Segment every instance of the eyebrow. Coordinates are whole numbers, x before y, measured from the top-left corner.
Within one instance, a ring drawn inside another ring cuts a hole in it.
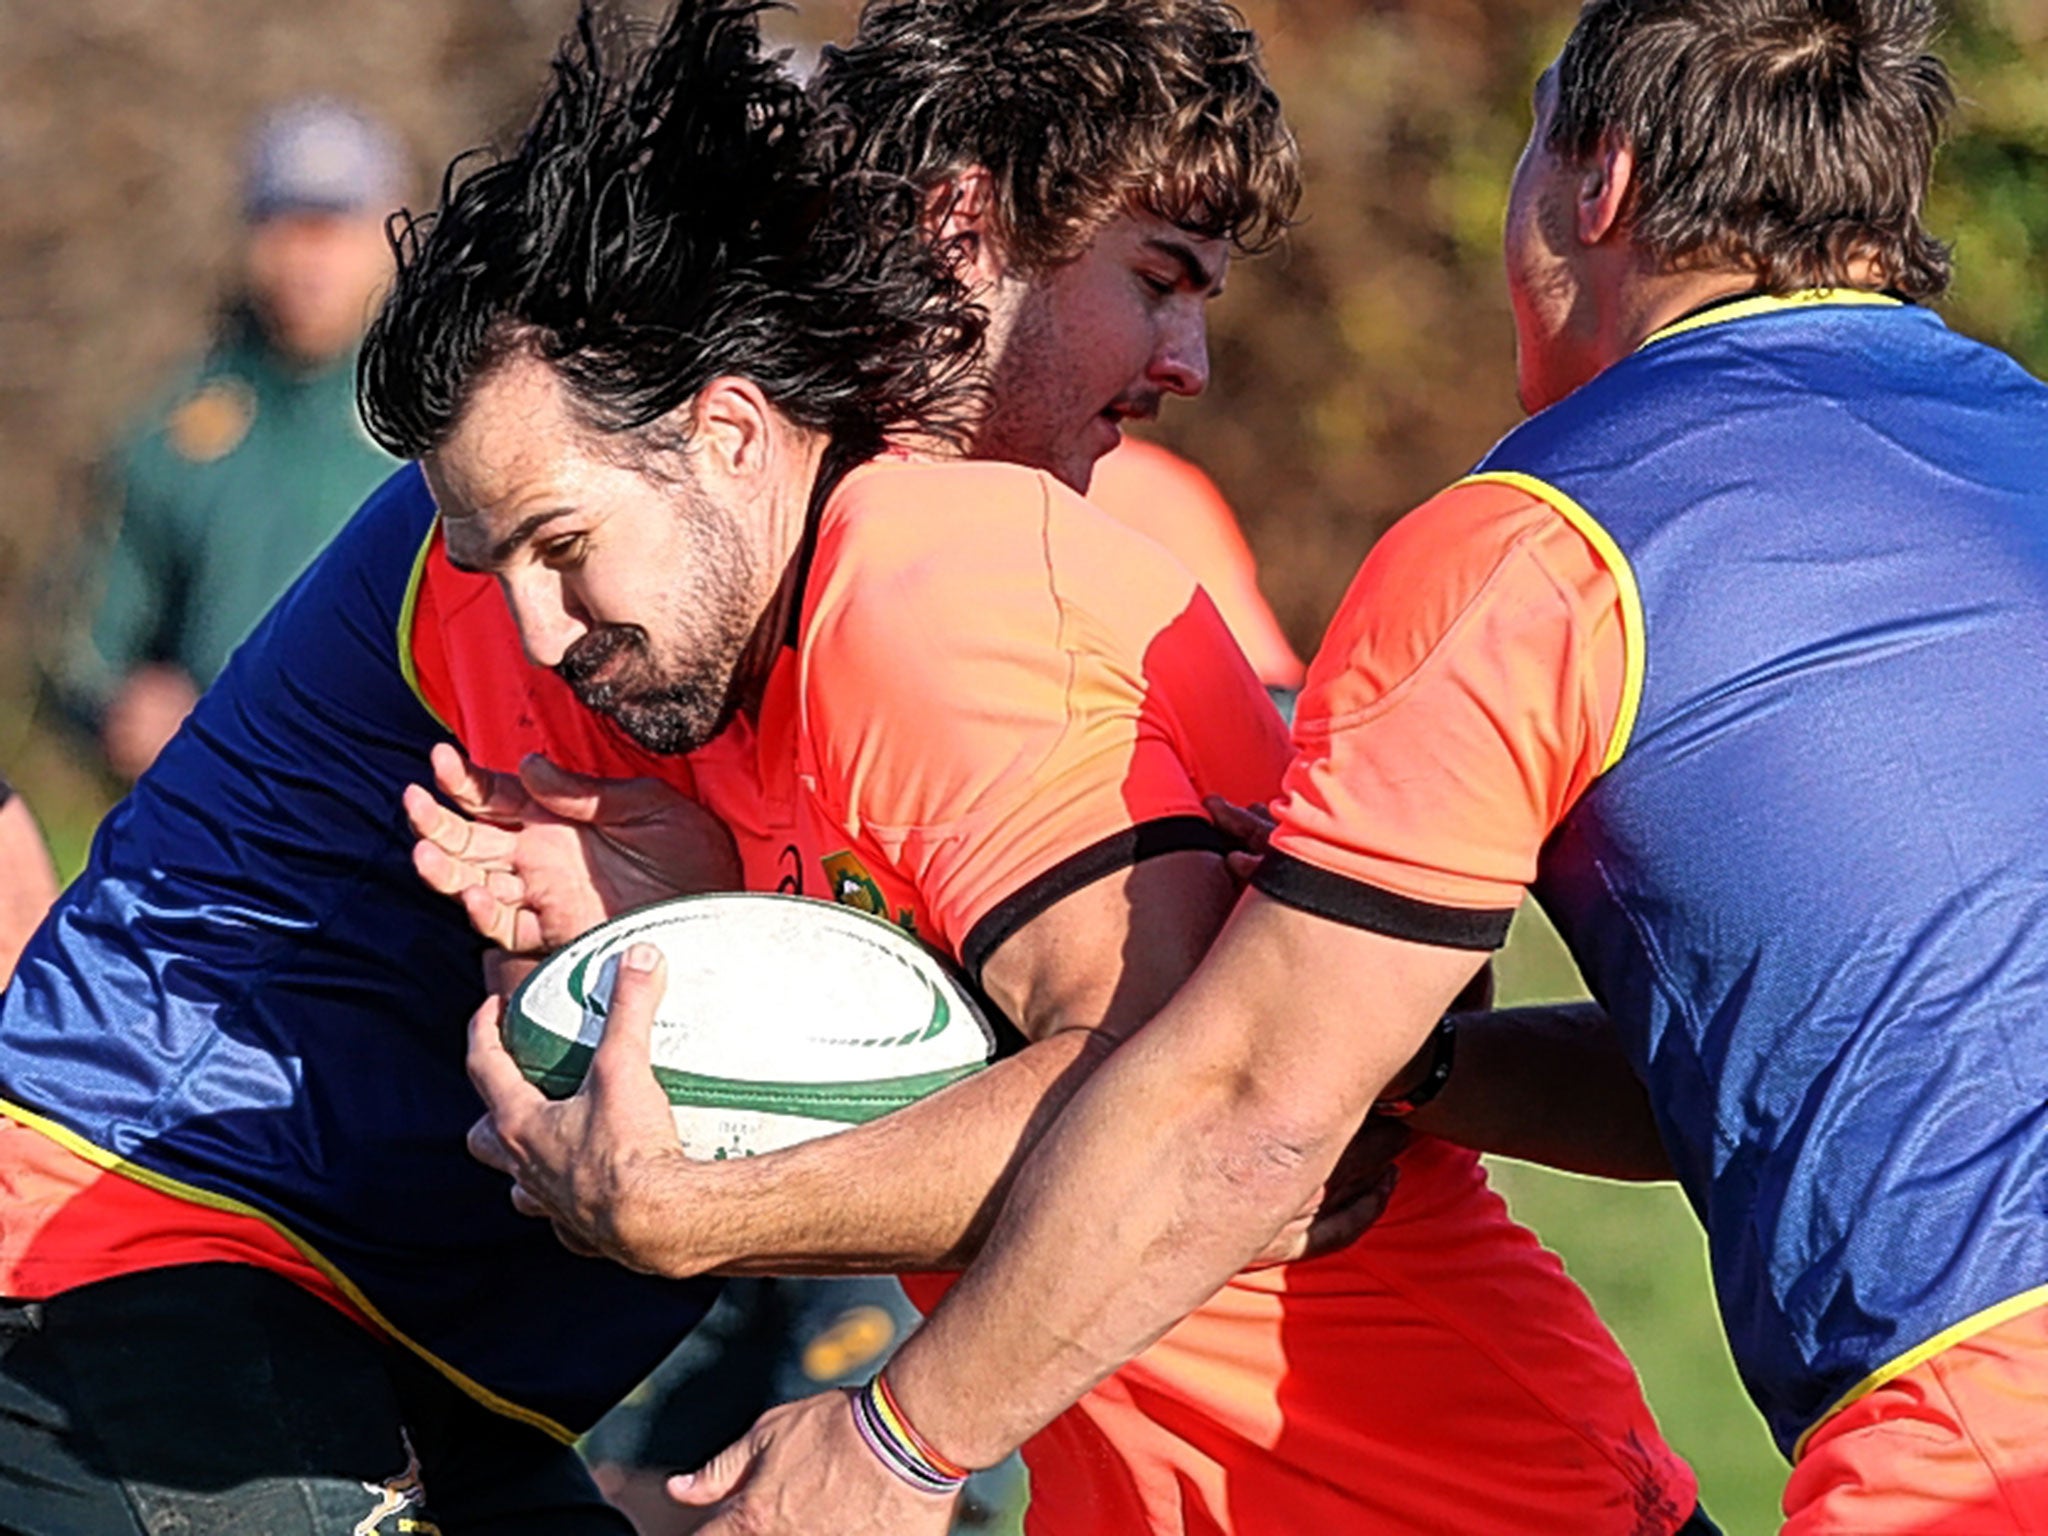
[[[457,558],[452,547],[445,548],[449,562],[455,569],[474,574],[490,574],[509,559],[543,527],[555,520],[570,515],[573,509],[561,507],[537,513],[526,518],[492,548],[481,565],[466,562]]]
[[[1191,285],[1211,297],[1219,296],[1224,289],[1225,267],[1213,272],[1191,246],[1167,236],[1148,236],[1143,244],[1179,264],[1186,278]]]

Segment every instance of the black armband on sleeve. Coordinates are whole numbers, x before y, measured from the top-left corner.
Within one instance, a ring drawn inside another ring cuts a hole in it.
[[[1237,845],[1208,819],[1197,816],[1174,816],[1144,823],[1114,834],[1062,861],[1006,898],[975,924],[960,947],[961,965],[977,983],[987,959],[1012,935],[1057,902],[1101,878],[1160,855],[1184,851],[1231,852]]]
[[[1515,909],[1470,909],[1444,906],[1404,896],[1330,872],[1280,853],[1271,852],[1262,860],[1252,879],[1253,887],[1274,900],[1316,916],[1406,941],[1462,950],[1491,951],[1504,944]]]

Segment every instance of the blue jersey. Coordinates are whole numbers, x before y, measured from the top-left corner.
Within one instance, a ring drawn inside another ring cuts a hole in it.
[[[466,1021],[482,997],[480,944],[457,905],[428,891],[413,872],[401,788],[430,780],[429,749],[448,735],[411,686],[409,590],[435,511],[416,469],[390,479],[265,619],[152,769],[99,831],[86,872],[65,894],[0,1003],[0,1095],[102,1161],[201,1203],[252,1211],[271,1221],[397,1333],[496,1406],[560,1429],[583,1427],[624,1394],[703,1313],[716,1284],[659,1282],[562,1249],[548,1225],[513,1213],[504,1178],[468,1157],[463,1138],[482,1108],[464,1072]]]
[[[2048,1299],[2048,788],[2037,737],[2048,706],[2048,389],[2000,353],[1954,335],[1930,312],[1862,295],[1749,302],[1679,325],[1502,441],[1480,472],[1513,478],[1606,532],[1626,607],[1640,603],[1634,726],[1620,759],[1595,782],[1545,846],[1537,889],[1646,1079],[1684,1186],[1707,1228],[1720,1304],[1742,1374],[1784,1448],[1836,1404],[1974,1330]]]

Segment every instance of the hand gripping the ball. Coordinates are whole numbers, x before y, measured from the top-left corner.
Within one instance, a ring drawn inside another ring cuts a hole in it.
[[[549,1100],[525,1078],[500,1039],[501,1001],[492,997],[478,1010],[471,1023],[468,1070],[488,1112],[468,1133],[471,1155],[513,1178],[512,1201],[523,1214],[549,1219],[564,1245],[579,1253],[606,1257],[635,1270],[679,1278],[708,1269],[714,1260],[689,1255],[679,1219],[688,1202],[675,1186],[689,1177],[689,1163],[678,1140],[669,1103],[651,1068],[651,1038],[655,1011],[666,984],[666,963],[655,946],[635,943],[621,958],[604,1032],[580,1089],[567,1099]]]
[[[430,888],[460,900],[477,931],[502,949],[521,954],[547,953],[621,912],[678,895],[739,888],[741,867],[730,833],[711,813],[657,779],[607,780],[570,773],[537,756],[527,758],[515,775],[480,769],[451,747],[439,744],[432,755],[436,783],[447,805],[419,784],[406,787],[403,804],[417,838],[414,867]]]

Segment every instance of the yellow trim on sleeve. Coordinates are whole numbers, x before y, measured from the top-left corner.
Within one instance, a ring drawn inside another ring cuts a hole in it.
[[[507,1400],[469,1377],[396,1328],[337,1267],[309,1243],[260,1210],[231,1197],[208,1191],[137,1165],[98,1146],[52,1120],[0,1098],[0,1114],[43,1135],[70,1152],[107,1171],[164,1194],[214,1210],[256,1220],[276,1232],[343,1293],[379,1330],[415,1354],[471,1397],[501,1415],[529,1425],[568,1445],[576,1436],[557,1421]]]
[[[438,527],[438,517],[429,527],[414,560],[398,618],[396,640],[398,663],[405,683],[426,712],[450,735],[456,734],[453,727],[444,719],[427,698],[419,681],[413,654],[412,642],[419,594],[424,581],[426,565]]]
[[[1628,744],[1639,712],[1645,668],[1645,623],[1639,589],[1631,565],[1615,540],[1583,506],[1562,490],[1534,476],[1514,471],[1486,471],[1467,476],[1461,484],[1498,484],[1517,489],[1548,504],[1592,544],[1616,582],[1622,610],[1625,666],[1621,703],[1601,765],[1603,774],[1619,762]]]
[[[2048,1305],[2048,1285],[2037,1286],[1960,1321],[1878,1368],[1838,1399],[1798,1437],[1792,1453],[1795,1463],[1804,1453],[1813,1435],[1834,1415],[1865,1396],[1959,1344],[2040,1307]]]
[[[1679,320],[1651,334],[1641,345],[1647,347],[1674,336],[1723,323],[1787,309],[1821,306],[1876,306],[1899,307],[1902,301],[1885,294],[1858,289],[1822,288],[1777,295],[1763,294],[1736,302],[1723,304]]]

